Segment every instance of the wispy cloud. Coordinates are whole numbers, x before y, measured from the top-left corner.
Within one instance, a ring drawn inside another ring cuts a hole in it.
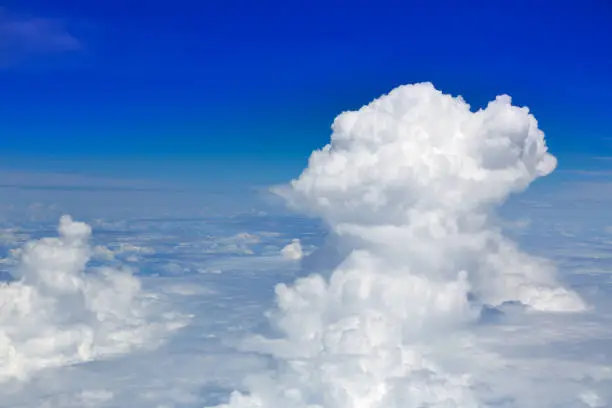
[[[171,183],[146,180],[140,180],[125,178],[119,178],[85,175],[87,174],[73,173],[24,171],[0,168],[0,190],[7,188],[26,189],[49,190],[88,190],[121,191],[125,190],[138,191],[181,191],[183,189]]]
[[[576,169],[574,170],[564,170],[563,173],[570,174],[585,176],[602,177],[612,177],[612,170],[588,170]]]
[[[53,54],[80,50],[83,46],[80,40],[67,31],[66,23],[57,19],[15,15],[0,7],[0,66],[11,65],[29,57],[44,54]]]

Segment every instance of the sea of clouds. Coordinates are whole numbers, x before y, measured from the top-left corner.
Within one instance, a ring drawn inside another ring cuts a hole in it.
[[[160,198],[138,199],[144,191],[39,191],[35,206],[31,188],[2,197],[1,270],[6,276],[0,295],[0,407],[202,407],[235,408],[605,407],[612,403],[612,314],[609,246],[612,242],[606,209],[612,198],[576,200],[571,190],[503,204],[555,169],[557,161],[548,151],[542,130],[527,108],[513,106],[508,96],[499,96],[482,109],[474,110],[461,98],[445,94],[428,82],[398,87],[356,111],[341,113],[334,122],[330,143],[313,154],[301,175],[289,184],[273,188],[294,213],[290,214],[271,206],[228,214],[201,207],[202,198],[185,200],[184,192],[147,192]],[[63,216],[54,228],[49,221],[66,210],[83,216],[88,224]],[[20,228],[16,214],[27,214]]]

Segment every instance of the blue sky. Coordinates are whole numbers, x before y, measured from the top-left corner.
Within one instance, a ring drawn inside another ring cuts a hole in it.
[[[428,80],[447,93],[461,94],[474,106],[482,105],[499,93],[511,94],[516,103],[529,105],[547,135],[550,148],[566,168],[599,168],[612,162],[588,160],[593,156],[612,156],[612,126],[609,121],[612,62],[608,39],[612,38],[612,6],[605,0],[571,1],[458,2],[447,1],[359,2],[314,0],[309,2],[187,1],[162,2],[7,0],[0,14],[0,154],[4,167],[34,170],[78,171],[144,177],[219,178],[264,182],[285,180],[301,170],[310,152],[328,142],[332,120],[340,111],[357,108],[400,84]]]

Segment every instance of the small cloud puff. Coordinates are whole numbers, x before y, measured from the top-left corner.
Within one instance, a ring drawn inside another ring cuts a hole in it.
[[[285,259],[290,260],[300,260],[303,256],[303,252],[300,240],[298,239],[293,239],[292,242],[281,249],[281,254]]]

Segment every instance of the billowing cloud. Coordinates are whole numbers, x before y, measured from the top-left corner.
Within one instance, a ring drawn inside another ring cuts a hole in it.
[[[82,48],[82,44],[78,39],[68,32],[64,24],[58,20],[45,18],[16,16],[0,8],[0,66],[13,63],[34,55],[75,51]]]
[[[93,252],[88,242],[91,234],[90,225],[74,221],[68,216],[63,216],[60,221],[57,238],[45,238],[29,242],[19,251],[15,253],[16,265],[12,271],[16,280],[0,285],[0,382],[15,379],[27,379],[34,373],[44,368],[61,366],[123,354],[135,349],[155,347],[171,331],[185,324],[182,318],[166,314],[156,300],[155,295],[144,292],[138,279],[129,272],[105,267],[87,270],[87,264]]]
[[[588,308],[581,298],[558,282],[555,266],[549,261],[526,254],[501,234],[501,228],[494,224],[494,211],[510,194],[520,192],[539,177],[552,173],[557,161],[547,150],[543,133],[527,108],[514,107],[509,96],[500,96],[475,113],[463,99],[441,93],[428,82],[400,87],[356,111],[341,113],[334,122],[330,144],[312,154],[307,168],[290,186],[276,190],[295,208],[325,220],[332,233],[341,258],[328,278],[316,274],[276,288],[277,309],[270,320],[280,336],[272,339],[258,337],[248,341],[245,348],[273,356],[275,369],[246,379],[246,393],[234,392],[225,408],[352,408],[479,407],[502,401],[519,402],[511,384],[504,388],[504,378],[521,377],[495,355],[476,347],[477,339],[464,334],[489,310],[517,303],[536,313],[580,312]],[[574,389],[568,398],[580,398]],[[547,394],[552,400],[561,394]]]

